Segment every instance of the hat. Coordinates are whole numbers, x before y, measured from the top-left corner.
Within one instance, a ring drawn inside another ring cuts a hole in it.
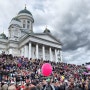
[[[65,79],[64,82],[68,83],[67,79],[66,81]]]
[[[20,86],[21,84],[22,83],[17,84]]]

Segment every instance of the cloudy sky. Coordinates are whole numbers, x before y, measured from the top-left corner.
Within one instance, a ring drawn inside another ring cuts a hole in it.
[[[27,7],[27,9],[32,13],[35,21],[34,26],[34,32],[43,32],[47,24],[48,29],[50,29],[53,35],[58,36],[57,38],[63,43],[63,47],[62,49],[63,53],[62,54],[64,62],[71,63],[81,64],[86,62],[90,62],[90,0],[0,0],[0,29],[2,34],[3,30],[7,36],[8,34],[8,27],[10,22],[12,18],[16,16],[20,10],[24,9],[26,3]]]

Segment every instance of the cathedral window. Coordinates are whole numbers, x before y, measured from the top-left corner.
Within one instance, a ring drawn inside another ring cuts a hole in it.
[[[23,28],[25,28],[25,24],[23,24]]]
[[[15,30],[14,33],[14,37],[17,38],[18,36],[18,30]]]
[[[29,25],[27,25],[28,30],[29,29]]]
[[[31,21],[27,21],[28,25],[30,22]]]
[[[30,22],[30,21],[27,21],[27,27],[29,30]]]
[[[23,20],[23,28],[25,28],[25,20]]]

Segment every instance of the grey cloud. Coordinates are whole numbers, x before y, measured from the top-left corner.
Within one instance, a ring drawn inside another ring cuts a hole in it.
[[[86,62],[90,62],[90,56],[89,58],[90,54],[90,51],[85,49],[87,48],[86,47],[82,47],[80,48],[79,48],[75,50],[67,52],[63,52],[63,58],[65,62],[70,63],[74,63],[80,65],[81,64],[85,64]]]
[[[63,16],[62,22],[61,22],[57,24],[58,34],[59,32],[58,37],[60,37],[62,42],[64,43],[63,50],[73,50],[77,49],[81,47],[87,46],[87,48],[90,44],[90,35],[89,37],[90,31],[90,25],[89,27],[90,21],[90,17],[88,20],[87,17],[90,13],[89,12],[89,6],[86,5],[90,2],[89,0],[88,3],[83,2],[82,4],[81,2],[76,5],[73,6],[76,6],[72,8],[71,6],[72,9],[70,9],[70,13],[69,11],[66,15]]]
[[[33,7],[33,9],[38,10],[42,10],[43,12],[44,8],[44,4],[43,6],[44,2],[44,0],[37,0],[37,3],[35,0]]]

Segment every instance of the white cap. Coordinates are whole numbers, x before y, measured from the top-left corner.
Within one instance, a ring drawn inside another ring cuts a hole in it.
[[[67,83],[68,81],[69,80],[65,80],[63,81]]]
[[[21,85],[21,83],[17,84],[20,85]]]

